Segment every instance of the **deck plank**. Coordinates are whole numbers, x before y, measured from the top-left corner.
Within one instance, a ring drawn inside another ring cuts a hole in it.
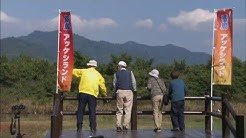
[[[160,132],[156,133],[152,130],[148,129],[142,129],[138,130],[129,130],[126,132],[116,132],[116,130],[99,130],[95,132],[97,133],[91,134],[92,133],[88,130],[84,130],[80,133],[76,133],[78,132],[75,130],[63,130],[62,135],[61,134],[60,138],[88,138],[91,136],[102,136],[105,138],[222,138],[222,134],[221,131],[213,131],[212,134],[207,134],[204,130],[190,129],[185,130],[185,132],[177,131],[179,132],[173,132],[169,130],[171,129],[164,129]],[[50,138],[50,131],[46,136],[45,138]]]

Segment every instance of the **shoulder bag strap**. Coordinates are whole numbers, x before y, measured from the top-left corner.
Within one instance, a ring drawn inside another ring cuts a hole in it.
[[[155,77],[154,77],[158,84],[163,94],[165,94],[164,91],[160,85],[158,79]]]

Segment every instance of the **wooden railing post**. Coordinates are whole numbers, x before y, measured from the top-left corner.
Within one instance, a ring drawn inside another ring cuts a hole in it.
[[[230,130],[226,122],[226,119],[230,118],[229,117],[229,112],[227,108],[225,103],[225,99],[228,99],[228,95],[226,94],[222,94],[222,102],[221,100],[222,106],[222,137],[225,138],[229,138],[230,136]]]
[[[210,100],[212,100],[208,97],[211,97],[209,95],[205,95],[205,132],[210,133],[211,133],[211,115],[209,114],[210,110]]]
[[[58,114],[59,118],[59,122],[60,132],[62,132],[63,126],[63,114],[62,116],[63,108],[63,93],[59,93],[59,100],[60,104],[59,105],[59,111],[58,112],[59,116]]]
[[[53,113],[51,117],[51,138],[59,138],[62,130],[62,119],[61,110],[63,106],[61,101],[61,93],[56,94],[55,92],[54,96],[53,107]]]
[[[236,137],[239,138],[244,138],[244,116],[236,116]]]
[[[131,130],[137,130],[137,111],[138,113],[137,108],[137,93],[135,92],[133,92],[133,103],[131,115]]]
[[[59,138],[60,136],[60,131],[57,127],[58,122],[58,118],[57,115],[52,115],[51,118],[51,138]]]

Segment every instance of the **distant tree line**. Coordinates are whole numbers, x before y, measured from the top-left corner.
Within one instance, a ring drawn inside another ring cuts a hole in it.
[[[55,63],[44,59],[34,58],[24,55],[19,56],[10,59],[5,56],[0,56],[1,70],[0,78],[1,96],[1,101],[11,102],[11,100],[26,99],[41,103],[45,102],[52,101],[53,95],[56,89],[56,71],[57,67]],[[117,68],[117,64],[120,60],[124,60],[127,64],[129,69],[133,71],[135,75],[137,83],[137,91],[139,96],[147,96],[150,94],[146,89],[146,83],[149,76],[148,72],[155,68],[159,70],[161,76],[164,80],[168,89],[170,78],[170,72],[175,69],[181,72],[181,77],[187,84],[189,91],[188,96],[204,96],[204,92],[210,91],[211,75],[211,59],[205,66],[204,64],[198,65],[192,65],[188,66],[185,61],[186,60],[178,61],[174,60],[172,64],[164,64],[154,65],[153,63],[154,59],[134,58],[134,59],[126,53],[118,56],[111,54],[111,61],[106,64],[99,64],[98,71],[104,76],[109,94],[110,96],[112,93],[112,81],[113,75]],[[224,86],[214,85],[213,90],[214,96],[219,96],[226,91],[234,101],[246,102],[246,64],[240,60],[234,57],[233,60],[233,68],[232,85],[228,86]],[[76,51],[74,55],[75,59],[74,68],[86,68],[86,64],[91,58],[83,55]],[[65,94],[71,96],[76,96],[78,92],[78,87],[79,79],[74,77],[73,78],[71,92]]]

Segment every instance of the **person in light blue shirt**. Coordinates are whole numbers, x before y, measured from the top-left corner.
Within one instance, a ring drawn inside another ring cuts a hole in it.
[[[171,101],[171,113],[170,113],[173,129],[170,130],[173,131],[183,131],[185,130],[184,117],[184,113],[185,97],[188,91],[187,92],[187,87],[182,79],[179,79],[180,72],[178,71],[172,71],[170,75],[172,79],[170,82],[169,87],[169,98]]]

